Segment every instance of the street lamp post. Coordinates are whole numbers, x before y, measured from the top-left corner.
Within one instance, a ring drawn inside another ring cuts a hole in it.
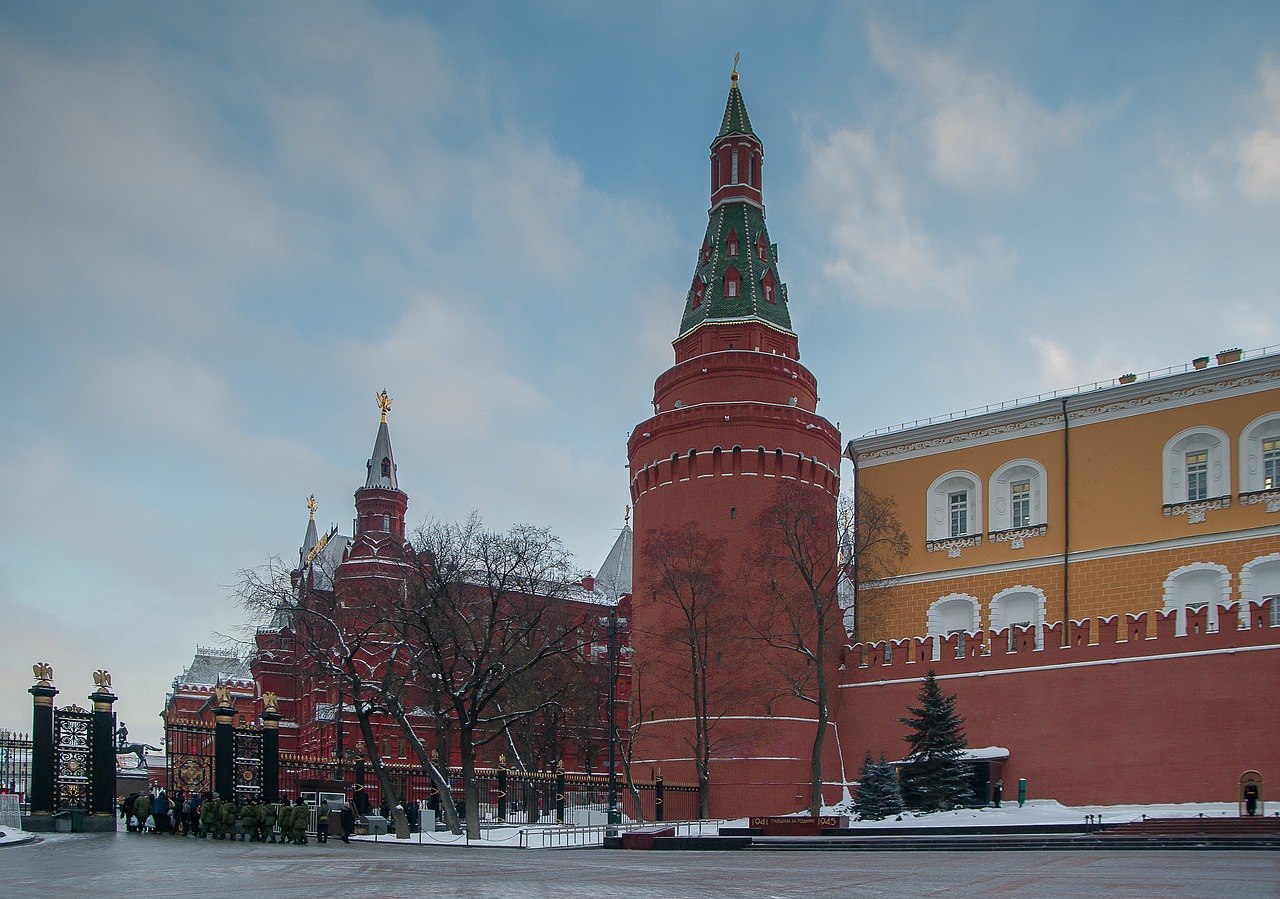
[[[620,823],[620,812],[618,806],[618,797],[616,769],[616,720],[615,716],[617,669],[617,631],[618,621],[616,608],[610,610],[607,618],[601,622],[607,623],[609,636],[609,690],[608,713],[609,746],[608,797],[608,836],[617,836],[617,827]]]

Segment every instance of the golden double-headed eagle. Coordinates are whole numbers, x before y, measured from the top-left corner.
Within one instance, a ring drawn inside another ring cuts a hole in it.
[[[105,669],[99,669],[92,674],[94,683],[97,687],[97,692],[102,693],[109,693],[112,686],[112,679],[110,673]]]
[[[46,662],[37,662],[33,667],[33,673],[40,686],[50,686],[54,673],[53,666]]]
[[[387,413],[391,410],[392,400],[384,388],[380,393],[376,394],[376,400],[381,411],[382,421],[385,422]]]
[[[214,687],[215,697],[219,707],[226,708],[232,705],[231,691],[225,685],[219,684]]]
[[[261,696],[265,712],[277,712],[278,695],[273,692],[264,692]]]

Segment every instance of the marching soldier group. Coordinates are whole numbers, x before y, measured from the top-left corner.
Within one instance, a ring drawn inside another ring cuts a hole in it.
[[[311,808],[299,798],[296,803],[287,798],[277,803],[264,802],[256,798],[240,801],[224,801],[214,795],[206,794],[199,806],[200,835],[211,839],[261,842],[306,844]],[[326,843],[330,808],[327,801],[322,801],[317,811],[317,842]]]

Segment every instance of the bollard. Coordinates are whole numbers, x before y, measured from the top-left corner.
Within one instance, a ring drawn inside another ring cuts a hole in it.
[[[1027,783],[1026,778],[1020,778],[1018,785],[1018,804],[1020,808],[1024,805],[1026,799]]]

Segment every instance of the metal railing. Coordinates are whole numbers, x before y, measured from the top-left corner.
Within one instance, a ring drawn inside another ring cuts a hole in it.
[[[863,434],[863,438],[881,436],[930,425],[960,420],[974,416],[1027,406],[1048,400],[1074,396],[1119,385],[1120,377],[1096,382],[1013,399],[936,416],[903,422],[873,430]],[[1197,370],[1194,362],[1136,373],[1136,380],[1150,380]],[[1280,344],[1242,351],[1240,361],[1266,356],[1280,351]]]

